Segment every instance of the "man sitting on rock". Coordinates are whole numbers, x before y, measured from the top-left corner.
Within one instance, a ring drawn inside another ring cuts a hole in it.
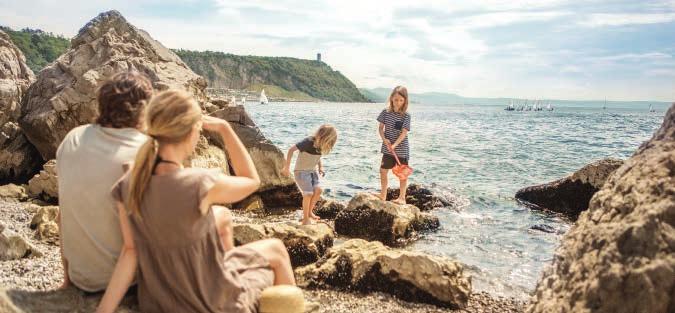
[[[138,150],[148,138],[141,132],[143,111],[146,103],[150,100],[153,91],[151,82],[145,75],[137,72],[124,72],[115,75],[99,87],[97,94],[99,116],[95,123],[76,127],[67,134],[57,150],[56,157],[59,191],[60,215],[59,219],[62,260],[64,269],[64,281],[62,287],[67,287],[71,283],[84,291],[93,292],[104,290],[109,282],[123,243],[115,203],[110,193],[112,186],[124,174],[123,165],[134,160]]]

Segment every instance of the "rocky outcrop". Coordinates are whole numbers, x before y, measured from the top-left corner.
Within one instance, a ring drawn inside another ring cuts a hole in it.
[[[210,144],[206,137],[201,136],[196,147],[194,156],[190,160],[189,166],[193,167],[210,168],[217,168],[222,169],[224,173],[230,174],[227,156],[221,148]]]
[[[609,176],[618,168],[623,164],[623,160],[608,158],[591,163],[568,176],[546,184],[528,187],[518,190],[514,197],[525,204],[538,209],[543,209],[564,214],[575,220],[583,210],[588,209],[589,202],[593,195],[602,187]]]
[[[581,214],[575,225],[567,232],[556,252],[552,266],[544,272],[526,311],[530,313],[549,312],[608,312],[617,313],[640,312],[675,312],[675,103],[666,114],[663,124],[650,140],[642,145],[635,154],[612,174],[602,188],[590,201],[589,209]]]
[[[322,199],[317,202],[314,213],[322,219],[332,220],[336,218],[338,214],[346,208],[346,205],[342,202],[334,200],[324,200]]]
[[[148,33],[131,25],[116,11],[109,11],[101,14],[85,25],[71,41],[71,49],[40,72],[35,83],[29,88],[23,101],[20,124],[29,140],[37,149],[45,160],[54,158],[57,147],[68,131],[77,126],[92,122],[98,113],[95,90],[101,82],[118,72],[126,70],[136,70],[146,74],[151,80],[156,91],[171,88],[177,88],[189,91],[203,104],[206,100],[205,91],[206,83],[204,79],[190,70],[174,53],[150,37]]]
[[[65,312],[94,312],[104,293],[86,293],[74,287],[63,289],[44,291],[30,291],[5,289],[0,287],[0,312],[11,313],[23,313],[27,312],[40,313]],[[138,304],[136,293],[132,292],[126,294],[116,312],[135,313],[139,312]]]
[[[465,274],[463,265],[457,262],[445,258],[432,256],[417,252],[391,249],[378,242],[369,242],[359,239],[352,239],[330,249],[317,263],[296,269],[296,277],[299,286],[309,288],[338,288],[366,292],[378,291],[392,294],[407,301],[428,303],[455,308],[465,308],[471,293],[471,279]]]
[[[10,37],[0,29],[0,182],[7,182],[24,181],[35,173],[40,163],[40,159],[35,149],[27,140],[17,123],[21,113],[21,101],[30,85],[35,79],[34,74],[27,65],[24,54],[12,43]]]
[[[56,164],[55,160],[51,160],[44,164],[43,169],[30,180],[28,184],[28,193],[31,197],[51,202],[55,202],[58,198],[58,180],[56,170]]]
[[[0,200],[14,202],[27,200],[28,196],[24,187],[13,184],[9,184],[0,186]]]
[[[294,267],[306,265],[315,262],[332,246],[335,235],[332,229],[327,224],[319,223],[312,225],[305,225],[274,223],[267,223],[265,224],[242,224],[234,226],[234,237],[235,245],[241,245],[263,239],[270,238],[277,238],[284,242],[291,258],[291,262]]]
[[[416,206],[408,204],[404,205],[400,205],[387,201],[383,201],[375,195],[364,193],[359,193],[349,203],[346,209],[340,212],[335,219],[335,229],[337,233],[346,236],[371,240],[376,240],[390,246],[399,245],[407,242],[414,238],[417,231],[424,230],[430,230],[432,227],[423,227],[423,225],[433,225],[428,222],[428,216],[420,214],[420,210]]]
[[[273,208],[288,207],[297,207],[301,206],[302,197],[293,179],[285,176],[281,174],[281,170],[285,161],[283,153],[271,141],[266,138],[245,111],[243,106],[222,108],[211,115],[227,120],[230,123],[242,142],[246,147],[255,165],[261,180],[261,184],[259,190],[255,195],[260,197],[265,207]],[[211,136],[211,138],[218,146],[223,147],[222,140],[216,136]]]
[[[0,261],[4,261],[18,259],[33,256],[41,256],[41,253],[34,247],[28,243],[25,239],[8,229],[2,224],[0,224]]]
[[[460,204],[456,201],[454,201],[443,196],[433,192],[428,188],[416,184],[412,184],[408,186],[406,193],[406,203],[414,205],[422,211],[427,211],[438,208],[449,207],[455,208]],[[389,188],[387,192],[387,200],[393,200],[399,198],[399,188],[394,189]]]
[[[59,228],[57,222],[57,217],[59,213],[59,208],[56,206],[46,206],[44,207],[40,207],[34,215],[31,221],[30,226],[31,229],[35,229],[35,239],[49,243],[56,244],[59,239]]]

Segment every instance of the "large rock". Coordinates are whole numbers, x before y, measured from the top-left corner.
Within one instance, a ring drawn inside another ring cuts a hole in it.
[[[11,184],[0,186],[0,200],[12,202],[23,201],[27,200],[28,196],[24,187],[19,185]]]
[[[8,229],[2,224],[0,224],[0,261],[14,260],[31,256],[41,256],[40,252],[22,237]]]
[[[86,293],[74,287],[63,289],[44,291],[29,291],[0,288],[0,312],[7,313],[24,313],[28,312],[37,313],[53,313],[57,312],[61,313],[72,312],[94,312],[102,297],[103,293]],[[120,304],[116,312],[123,313],[134,313],[139,312],[137,297],[135,292],[128,292]]]
[[[332,246],[335,235],[332,229],[327,224],[319,223],[312,225],[301,225],[286,223],[267,223],[265,224],[242,224],[234,226],[234,239],[236,245],[241,245],[263,239],[272,238],[276,238],[283,241],[289,253],[293,267],[306,265],[315,262]]]
[[[589,202],[593,195],[602,187],[609,176],[618,168],[623,164],[622,160],[607,158],[587,165],[566,177],[560,179],[546,184],[528,187],[518,190],[514,197],[525,204],[538,209],[543,209],[564,214],[575,220],[583,210],[588,209]]]
[[[331,220],[336,218],[338,214],[346,208],[346,206],[343,202],[331,199],[327,200],[322,199],[317,202],[314,213],[322,219]]]
[[[429,230],[434,227],[427,227],[424,225],[431,225],[427,222],[428,216],[421,214],[419,209],[415,206],[410,204],[400,205],[387,201],[383,201],[375,195],[364,193],[360,193],[351,199],[346,209],[340,212],[335,219],[335,229],[337,233],[342,235],[370,240],[376,240],[388,245],[393,246],[402,244],[414,239],[417,231],[424,230]]]
[[[56,171],[56,164],[55,160],[51,160],[44,164],[43,169],[30,180],[28,184],[28,193],[31,197],[47,201],[54,202],[58,199],[58,179]]]
[[[650,140],[642,145],[632,157],[613,173],[601,189],[592,199],[588,210],[582,213],[574,226],[568,231],[556,253],[552,266],[546,270],[534,293],[526,312],[610,312],[614,313],[643,312],[657,313],[675,312],[675,103],[666,114],[663,124]]]
[[[210,144],[206,137],[201,136],[196,147],[194,156],[191,157],[189,166],[193,167],[210,168],[217,168],[222,169],[224,173],[228,174],[230,173],[229,169],[227,156],[221,148]]]
[[[416,184],[412,184],[408,186],[406,193],[406,203],[414,205],[422,211],[427,211],[438,208],[449,207],[456,207],[459,205],[458,201],[451,201],[455,199],[449,199],[433,192],[428,188]],[[399,188],[392,189],[390,187],[387,192],[387,200],[393,200],[399,198]]]
[[[156,41],[147,33],[131,25],[116,11],[109,11],[101,14],[86,24],[71,41],[71,48],[54,62],[40,72],[35,83],[29,88],[23,101],[20,125],[31,143],[33,143],[45,160],[53,159],[58,146],[68,131],[77,126],[92,122],[98,114],[98,105],[96,99],[96,89],[102,81],[121,71],[134,70],[147,74],[153,83],[153,87],[158,90],[177,88],[190,91],[202,105],[206,100],[205,91],[206,81],[188,68],[179,57]]]
[[[41,160],[37,151],[27,140],[17,123],[21,113],[21,101],[30,85],[35,79],[34,74],[27,65],[23,53],[12,43],[10,37],[0,29],[0,182],[25,182],[39,167]]]
[[[466,307],[471,291],[471,280],[465,272],[462,264],[445,258],[433,256],[417,252],[391,249],[378,242],[369,242],[359,239],[352,239],[330,249],[317,263],[296,269],[296,277],[299,286],[309,288],[337,288],[367,292],[378,291],[391,294],[408,301],[429,303],[447,307],[462,308]]]
[[[246,147],[255,165],[261,180],[259,191],[255,194],[261,198],[265,207],[275,208],[284,207],[297,207],[301,206],[302,196],[293,179],[285,176],[281,174],[285,159],[283,152],[264,136],[258,127],[255,125],[242,106],[235,107],[225,107],[213,113],[212,115],[226,120],[230,123],[242,142]],[[216,142],[218,146],[223,147],[222,140],[216,136],[212,136],[211,139]]]

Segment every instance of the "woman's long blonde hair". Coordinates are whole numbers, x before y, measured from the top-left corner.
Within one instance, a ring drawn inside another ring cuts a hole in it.
[[[314,147],[319,150],[322,155],[326,155],[331,151],[337,140],[337,132],[335,127],[329,124],[325,124],[320,126],[313,136],[314,142]]]
[[[392,91],[388,99],[388,106],[387,110],[390,112],[396,112],[402,114],[406,114],[409,102],[409,101],[407,88],[403,86],[396,86]],[[400,111],[397,112],[394,107],[393,102],[393,97],[397,94],[404,98],[404,103]]]
[[[188,138],[195,124],[201,120],[201,109],[193,97],[188,92],[177,90],[167,90],[154,96],[147,107],[144,115],[145,119],[146,133],[149,137],[139,150],[136,156],[134,165],[131,173],[129,187],[129,196],[126,204],[128,211],[140,217],[140,207],[143,200],[144,193],[150,181],[158,155],[159,146],[168,143],[180,143]]]

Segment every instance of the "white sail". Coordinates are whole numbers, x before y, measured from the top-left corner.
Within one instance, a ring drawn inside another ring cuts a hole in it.
[[[232,106],[233,106],[237,104],[236,101],[236,97],[234,96],[232,96],[230,100],[230,103],[227,105]]]
[[[244,96],[242,96],[242,101],[241,99],[242,105],[246,103],[246,97]]]
[[[259,99],[261,104],[267,104],[268,102],[268,98],[266,97],[264,89],[263,88],[260,95],[260,99]]]

